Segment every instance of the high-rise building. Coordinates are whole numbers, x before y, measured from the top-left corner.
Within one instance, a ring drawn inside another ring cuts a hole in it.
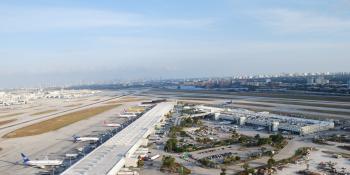
[[[318,85],[322,85],[330,83],[328,82],[330,81],[326,79],[322,76],[320,76],[315,79],[315,83]]]
[[[313,77],[308,77],[307,80],[307,85],[314,85],[315,83],[315,78]]]
[[[310,85],[324,85],[329,83],[329,80],[325,79],[323,76],[320,76],[316,77],[308,77],[307,80],[307,84]]]

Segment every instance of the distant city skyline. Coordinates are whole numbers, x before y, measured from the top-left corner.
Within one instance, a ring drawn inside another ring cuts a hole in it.
[[[158,0],[142,1],[132,0],[128,1],[114,0],[94,1],[90,0],[62,1],[37,0],[29,1],[15,1],[5,0],[0,2],[0,39],[0,88],[35,87],[46,84],[62,85],[67,84],[78,84],[82,82],[98,82],[119,80],[155,79],[227,76],[261,74],[270,74],[302,72],[349,72],[350,58],[350,11],[349,13],[350,1],[346,0],[333,1],[327,0],[288,0],[284,1],[272,0],[233,1],[229,0],[212,1],[206,0],[190,0],[164,1]]]
[[[179,80],[183,81],[188,80],[218,80],[229,79],[229,78],[238,80],[251,79],[266,79],[280,77],[298,77],[302,76],[309,77],[319,77],[321,78],[325,76],[340,75],[340,74],[345,75],[350,75],[350,72],[280,72],[282,73],[268,74],[240,74],[224,76],[209,76],[187,77],[181,77],[165,78],[161,77],[153,78],[141,78],[119,79],[113,79],[113,78],[106,80],[82,80],[84,79],[77,80],[73,80],[69,81],[69,78],[63,77],[60,79],[56,79],[53,81],[40,82],[40,83],[28,85],[9,87],[0,87],[0,90],[11,89],[17,89],[26,88],[30,89],[32,88],[36,89],[38,88],[61,87],[66,87],[84,85],[92,85],[115,84],[126,84],[130,83],[155,82],[166,81]],[[31,80],[26,81],[31,83]],[[349,81],[350,83],[350,78]]]

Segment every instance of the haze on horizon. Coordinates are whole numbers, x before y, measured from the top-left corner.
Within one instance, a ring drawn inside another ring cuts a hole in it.
[[[134,0],[123,1],[119,0],[105,0],[101,1],[85,0],[70,1],[66,0],[56,1],[44,0],[20,1],[2,0],[0,4],[0,88],[35,86],[43,84],[61,84],[100,81],[138,79],[179,78],[214,76],[226,76],[248,74],[268,74],[284,72],[348,72],[350,63],[350,1],[346,0],[333,1],[329,0],[257,0],[245,1],[223,0],[216,1],[204,0],[175,0],[171,1],[153,0],[142,1]]]

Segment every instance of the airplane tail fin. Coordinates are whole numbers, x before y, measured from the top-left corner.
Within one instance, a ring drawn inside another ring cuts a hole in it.
[[[29,161],[30,161],[28,157],[22,153],[21,154],[23,161],[25,164]]]
[[[76,142],[77,142],[77,140],[78,136],[74,135],[71,137],[73,137],[73,141]]]

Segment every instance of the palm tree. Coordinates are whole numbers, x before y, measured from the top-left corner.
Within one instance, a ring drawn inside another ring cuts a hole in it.
[[[277,162],[271,157],[272,158],[268,159],[267,164],[269,168],[273,168],[271,167]]]
[[[226,175],[226,169],[225,168],[221,168],[221,172],[220,175]]]
[[[244,163],[242,166],[242,168],[246,171],[244,172],[248,172],[248,171],[250,167],[248,163]]]

